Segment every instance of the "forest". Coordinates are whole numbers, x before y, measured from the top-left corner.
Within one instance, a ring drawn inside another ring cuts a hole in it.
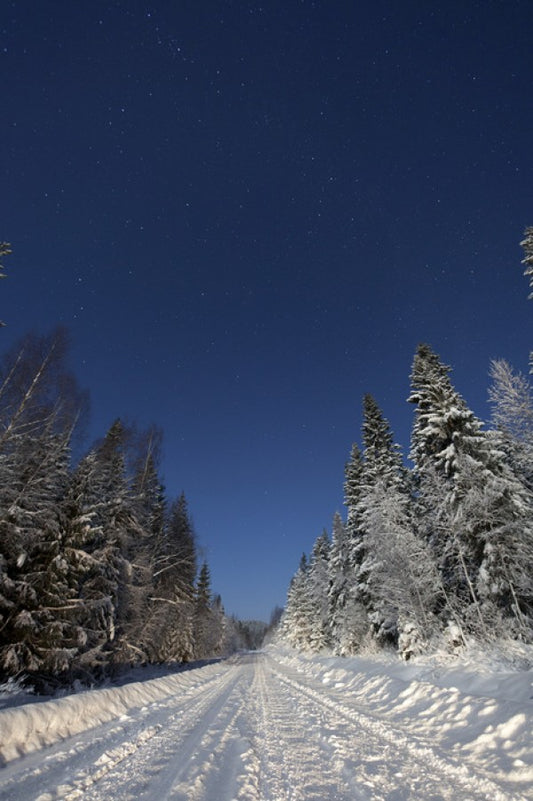
[[[61,327],[46,335],[30,333],[0,359],[0,681],[22,677],[39,690],[79,680],[89,683],[131,666],[207,659],[259,644],[267,626],[241,622],[225,614],[221,598],[212,593],[209,566],[202,557],[184,493],[168,499],[158,471],[163,434],[155,425],[142,430],[117,418],[102,437],[85,450],[82,444],[89,399],[68,367],[68,333]],[[450,370],[428,344],[419,345],[413,360],[409,401],[415,409],[408,466],[374,397],[366,395],[363,402],[362,448],[354,444],[345,471],[346,520],[336,512],[331,535],[324,530],[292,578],[277,635],[298,650],[317,652],[327,649],[341,656],[381,648],[397,649],[404,659],[443,646],[454,649],[472,639],[484,643],[499,640],[533,643],[533,404],[529,381],[503,360],[492,362],[490,397],[492,417],[486,428],[451,383]],[[523,241],[525,272],[533,289],[533,228],[528,228]],[[10,254],[10,247],[0,245],[0,258]]]
[[[331,538],[326,530],[316,540],[309,557],[304,554],[289,587],[286,607],[280,626],[280,636],[297,649],[315,653],[327,648],[342,656],[369,650],[397,649],[404,659],[443,647],[452,651],[471,641],[486,644],[497,641],[533,643],[533,404],[529,380],[501,359],[492,362],[489,396],[493,416],[486,428],[451,383],[450,370],[428,344],[421,344],[415,353],[410,379],[414,417],[408,467],[375,398],[367,394],[363,401],[362,448],[354,444],[345,471],[344,496],[347,513],[345,521],[338,512],[333,519]],[[525,273],[533,289],[533,228],[527,228],[523,242]]]
[[[181,662],[217,657],[238,647],[256,645],[258,624],[244,623],[226,615],[220,597],[212,593],[209,566],[201,555],[185,495],[167,499],[158,471],[163,433],[154,425],[143,431],[116,418],[105,435],[80,455],[89,398],[67,366],[68,333],[60,327],[48,335],[28,334],[0,360],[0,681],[21,676],[39,690],[75,680],[91,682],[129,666],[152,663]],[[11,253],[5,242],[0,247],[1,258]]]

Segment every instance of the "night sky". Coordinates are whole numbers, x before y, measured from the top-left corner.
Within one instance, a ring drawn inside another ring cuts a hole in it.
[[[343,469],[353,441],[360,441],[362,394],[372,392],[391,424],[397,440],[407,451],[413,410],[406,402],[414,347],[425,340],[454,368],[453,382],[475,412],[486,420],[489,359],[501,356],[526,373],[533,315],[519,244],[525,227],[533,224],[533,4],[528,0],[470,2],[289,0],[180,0],[161,2],[3,2],[0,20],[0,74],[2,79],[0,239],[11,241],[14,253],[3,262],[9,277],[1,285],[0,316],[9,324],[0,334],[6,349],[30,329],[45,333],[62,323],[72,332],[72,368],[93,399],[89,441],[103,435],[115,417],[165,429],[163,477],[170,498],[184,491],[226,610],[244,617],[268,619],[272,606],[284,603],[287,584],[301,557],[342,506]]]

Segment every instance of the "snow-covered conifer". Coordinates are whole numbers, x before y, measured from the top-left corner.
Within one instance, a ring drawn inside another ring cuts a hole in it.
[[[397,635],[398,608],[389,595],[387,586],[382,581],[394,567],[394,563],[390,558],[394,545],[395,532],[409,528],[409,489],[399,450],[394,443],[390,427],[373,397],[367,394],[364,399],[363,440],[364,446],[358,511],[363,537],[364,558],[359,568],[357,577],[359,593],[371,624],[374,637],[381,643],[395,643]]]
[[[520,620],[520,628],[524,632],[530,604],[527,583],[518,553],[517,543],[521,540],[526,553],[530,553],[530,506],[524,486],[510,468],[498,437],[483,431],[481,423],[452,386],[446,369],[427,345],[417,350],[413,367],[411,401],[417,404],[411,451],[418,479],[420,508],[427,521],[435,523],[435,528],[427,533],[439,564],[447,605],[442,611],[462,616],[466,629],[485,637],[489,637],[499,619],[510,622]]]
[[[200,569],[195,590],[194,617],[194,653],[197,660],[211,656],[210,649],[212,604],[211,581],[209,568],[205,560]]]
[[[168,661],[187,661],[194,657],[194,636],[193,625],[196,567],[196,549],[194,529],[189,515],[184,493],[171,505],[156,554],[154,566],[153,618],[160,630],[156,640],[159,650],[159,658]]]
[[[328,568],[330,551],[330,543],[328,534],[325,530],[316,540],[312,550],[307,576],[307,596],[310,610],[309,650],[319,652],[328,646],[330,642],[328,593],[330,576]]]
[[[67,436],[44,432],[41,436],[18,437],[16,446],[11,452],[11,464],[9,489],[10,499],[2,508],[0,517],[3,575],[0,605],[3,619],[0,636],[0,664],[7,673],[42,671],[48,673],[68,672],[83,637],[76,615],[78,604],[75,568],[63,551],[64,527],[61,511],[61,501],[67,481],[69,456]]]
[[[309,651],[312,621],[312,610],[310,602],[308,577],[309,565],[306,555],[303,554],[297,571],[290,582],[285,610],[280,627],[282,636],[296,649]]]

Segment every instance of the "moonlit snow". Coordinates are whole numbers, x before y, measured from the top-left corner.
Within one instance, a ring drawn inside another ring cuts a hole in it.
[[[532,673],[527,670],[511,670],[485,663],[454,665],[428,660],[405,664],[395,659],[336,658],[298,655],[289,649],[270,646],[265,652],[244,654],[199,668],[112,688],[90,691],[55,700],[9,707],[0,712],[0,753],[5,764],[0,774],[0,798],[12,801],[67,799],[168,799],[174,801],[309,801],[391,799],[533,799]]]

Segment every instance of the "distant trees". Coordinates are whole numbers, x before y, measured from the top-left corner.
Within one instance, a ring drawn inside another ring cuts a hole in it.
[[[0,360],[0,678],[27,673],[36,684],[101,674],[123,665],[204,658],[224,652],[226,619],[220,599],[211,597],[209,569],[204,563],[197,580],[197,545],[184,494],[168,505],[158,472],[161,432],[153,428],[140,432],[116,419],[105,434],[73,468],[69,446],[89,403],[67,366],[68,337],[62,328],[46,336],[30,334]]]
[[[311,646],[312,610],[310,598],[309,566],[306,555],[303,554],[297,571],[293,577],[289,586],[285,611],[280,628],[282,634],[293,647],[302,650],[309,650]]]
[[[451,383],[448,369],[429,345],[421,344],[416,351],[412,367],[410,401],[415,408],[410,455],[413,468],[407,469],[376,401],[368,394],[363,401],[362,454],[355,444],[345,472],[346,523],[336,514],[327,561],[327,616],[314,600],[324,593],[323,570],[317,570],[317,542],[308,563],[305,554],[290,586],[280,632],[293,646],[306,650],[321,650],[327,642],[337,654],[350,654],[366,647],[397,647],[406,658],[441,638],[460,642],[470,637],[485,641],[504,636],[533,642],[533,404],[529,382],[503,361],[492,362],[490,399],[493,407],[492,428],[487,431]],[[533,288],[533,228],[527,228],[523,242],[525,271]]]
[[[154,556],[154,592],[152,613],[156,622],[154,642],[159,644],[159,660],[189,661],[194,657],[195,647],[194,617],[195,611],[195,580],[197,568],[197,559],[194,529],[189,514],[186,498],[183,493],[174,501],[165,515],[163,525],[159,535]]]
[[[224,613],[220,596],[212,597],[210,573],[208,565],[205,561],[200,569],[195,589],[193,621],[194,625],[195,637],[194,654],[196,659],[204,659],[210,656],[220,655],[223,651],[225,630]]]

